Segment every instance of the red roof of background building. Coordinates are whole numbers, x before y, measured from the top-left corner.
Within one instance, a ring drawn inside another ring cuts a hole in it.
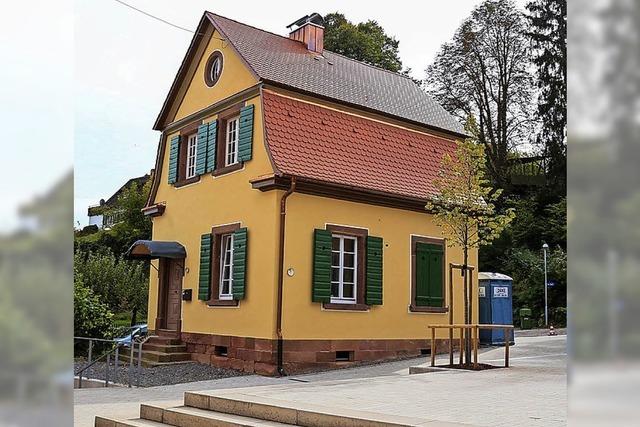
[[[406,129],[282,96],[264,91],[264,110],[267,141],[275,166],[281,174],[408,197],[425,199],[437,192],[432,183],[439,171],[443,155],[454,151],[455,143],[451,140]]]

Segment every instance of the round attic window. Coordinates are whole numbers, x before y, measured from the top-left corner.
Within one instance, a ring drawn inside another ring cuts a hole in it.
[[[211,87],[215,85],[219,79],[222,72],[223,62],[223,57],[220,51],[216,51],[211,54],[208,60],[205,69],[205,81],[207,86]]]

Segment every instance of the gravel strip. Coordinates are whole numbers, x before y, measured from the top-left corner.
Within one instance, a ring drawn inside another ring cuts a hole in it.
[[[247,375],[247,373],[230,369],[226,369],[194,362],[188,363],[154,367],[150,368],[141,367],[140,387],[148,387],[177,384],[241,376]],[[117,378],[114,379],[115,364],[111,363],[109,369],[109,382],[114,381],[120,384],[128,384],[129,374],[129,365],[119,364]],[[106,377],[106,362],[98,362],[83,373],[83,378],[87,378],[104,380]],[[86,365],[86,362],[81,362],[75,361],[74,372],[76,372]],[[136,367],[134,366],[133,382],[135,386],[136,378],[135,372]]]

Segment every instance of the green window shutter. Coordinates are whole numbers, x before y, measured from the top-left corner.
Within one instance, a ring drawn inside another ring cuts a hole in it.
[[[383,298],[383,239],[379,237],[367,236],[366,241],[366,296],[365,300],[367,305],[382,305]]]
[[[245,295],[247,262],[247,245],[248,241],[247,236],[247,227],[241,228],[234,232],[233,237],[233,257],[232,292],[234,301],[244,299]]]
[[[252,159],[253,126],[254,118],[254,105],[250,104],[242,108],[240,112],[238,142],[238,161],[244,162]]]
[[[331,258],[332,236],[330,231],[319,229],[314,230],[314,255],[312,289],[312,302],[330,302],[331,294]]]
[[[217,120],[208,123],[207,139],[206,160],[206,172],[211,172],[215,169],[216,161],[217,132]]]
[[[195,171],[196,175],[201,175],[205,173],[207,156],[208,132],[208,124],[203,124],[198,127],[197,136],[196,166]]]
[[[444,300],[442,291],[443,287],[442,276],[443,246],[424,243],[416,243],[416,297],[415,303],[417,306],[436,307],[443,307]]]
[[[211,258],[212,238],[211,234],[204,234],[201,236],[200,259],[199,283],[198,300],[208,301],[210,297],[211,271]]]
[[[168,184],[173,184],[177,181],[178,171],[178,159],[180,140],[180,136],[176,134],[170,141],[169,157],[168,180]]]
[[[431,249],[429,257],[430,299],[432,307],[444,307],[443,282],[443,251],[441,246],[435,246]]]

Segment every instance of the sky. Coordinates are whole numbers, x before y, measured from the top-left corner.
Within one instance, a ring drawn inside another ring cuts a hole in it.
[[[84,226],[88,222],[87,207],[109,197],[129,178],[146,174],[153,168],[159,135],[152,127],[192,37],[190,33],[150,18],[113,0],[77,0],[75,4],[74,80],[75,116],[74,124],[75,156],[74,160],[75,186],[74,226]],[[424,70],[433,59],[442,44],[450,39],[461,22],[480,1],[474,0],[438,1],[395,1],[392,8],[388,2],[326,0],[315,5],[299,1],[216,1],[122,0],[135,7],[179,26],[194,30],[205,9],[281,35],[288,34],[286,26],[298,18],[313,12],[324,14],[340,10],[352,23],[374,19],[391,35],[400,40],[399,53],[404,66],[411,68],[415,77],[424,78]]]
[[[18,225],[17,208],[32,201],[35,195],[46,193],[56,181],[60,180],[73,167],[73,107],[73,74],[70,66],[73,62],[73,8],[71,3],[38,0],[33,2],[12,2],[4,5],[0,18],[0,57],[2,61],[0,72],[0,120],[2,124],[2,136],[0,162],[3,178],[0,182],[0,234],[15,229]]]

